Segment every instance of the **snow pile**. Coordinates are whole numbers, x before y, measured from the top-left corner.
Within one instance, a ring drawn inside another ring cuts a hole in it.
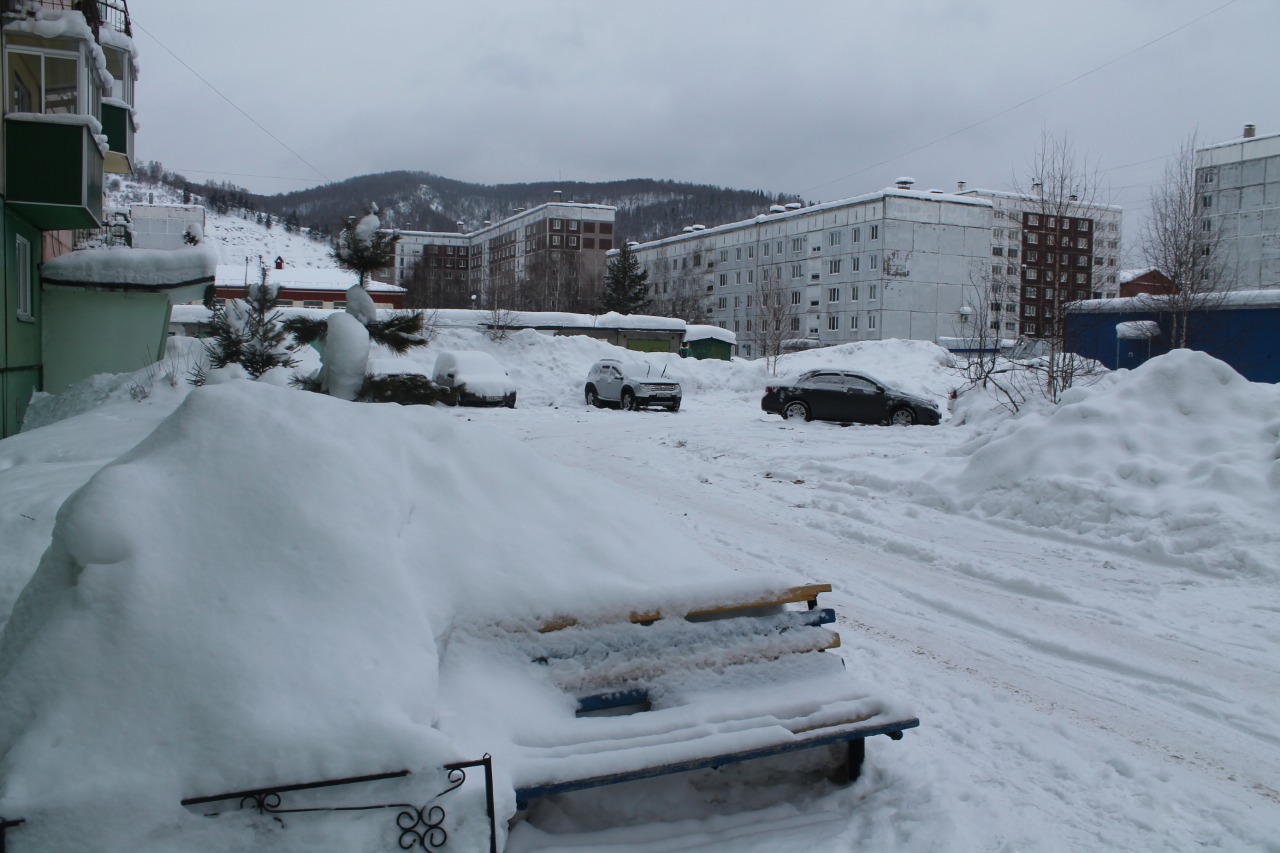
[[[1247,381],[1221,361],[1193,350],[1175,350],[1132,371],[1120,371],[1089,387],[1070,389],[1059,406],[1038,408],[1003,423],[959,450],[961,469],[935,482],[959,506],[985,515],[1137,545],[1154,554],[1184,558],[1196,565],[1228,566],[1244,572],[1276,571],[1270,544],[1248,532],[1269,530],[1280,516],[1280,388]]]
[[[484,352],[472,351],[447,351],[440,353],[436,360],[434,371],[435,381],[453,387],[464,386],[468,393],[483,396],[502,396],[518,390],[507,373],[492,356]]]
[[[23,842],[41,850],[78,849],[57,839],[93,837],[106,849],[208,849],[206,820],[178,807],[180,797],[289,781],[428,767],[461,758],[436,730],[438,654],[455,625],[550,619],[569,601],[586,610],[662,609],[671,595],[705,596],[731,576],[670,530],[651,508],[577,473],[548,463],[517,443],[428,407],[360,405],[258,383],[233,382],[196,389],[139,445],[99,472],[60,509],[50,545],[0,638],[0,752],[4,757],[0,813],[38,819],[23,829]],[[653,561],[648,547],[660,540],[664,560]],[[127,799],[128,821],[113,820]]]
[[[194,284],[205,282],[212,283],[217,262],[216,250],[203,244],[175,250],[137,249],[118,247],[82,250],[68,253],[44,262],[41,269],[42,280],[49,283],[119,285],[160,288]]]

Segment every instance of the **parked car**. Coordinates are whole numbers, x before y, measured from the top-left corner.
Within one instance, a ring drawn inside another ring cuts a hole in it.
[[[682,394],[680,383],[666,376],[665,367],[655,374],[653,366],[642,362],[627,362],[616,359],[602,359],[593,365],[587,376],[584,392],[586,403],[595,406],[615,405],[623,409],[632,410],[646,407],[661,406],[672,412],[677,412],[681,404]]]
[[[937,425],[941,419],[939,407],[931,402],[895,389],[866,375],[838,370],[813,370],[802,374],[795,381],[766,387],[761,406],[764,411],[807,421],[815,419],[845,423],[908,425],[916,424]]]
[[[518,390],[505,369],[488,353],[477,351],[444,351],[436,359],[433,380],[436,384],[456,390],[456,404],[474,406],[499,405],[514,409]]]

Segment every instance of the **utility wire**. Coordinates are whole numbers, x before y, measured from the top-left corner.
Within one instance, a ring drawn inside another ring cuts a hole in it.
[[[1174,35],[1240,1],[1228,0],[1225,3],[1169,31],[1064,82],[997,112],[914,148],[842,176],[801,191],[798,195],[803,195],[812,191],[880,167],[906,156],[916,153],[987,123],[1049,95],[1115,64],[1126,58]]]
[[[213,91],[263,132],[327,182],[332,180],[292,148],[272,133],[253,117],[235,103],[189,65],[148,30],[139,24],[136,19],[131,19],[132,26],[146,34],[158,45]]]

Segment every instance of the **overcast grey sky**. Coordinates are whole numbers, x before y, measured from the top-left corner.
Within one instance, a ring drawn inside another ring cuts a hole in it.
[[[1009,187],[1013,173],[1024,169],[1042,132],[1066,133],[1096,160],[1114,201],[1138,216],[1167,156],[1193,131],[1210,143],[1239,136],[1244,123],[1255,123],[1260,134],[1280,131],[1280,3],[1275,0],[969,0],[902,2],[848,0],[637,0],[629,3],[594,0],[348,0],[129,0],[140,57],[138,153],[195,179],[227,180],[260,192],[279,192],[375,172],[409,168],[482,183],[651,177],[800,194],[807,200],[828,200],[883,188],[901,174],[915,177],[918,188]]]

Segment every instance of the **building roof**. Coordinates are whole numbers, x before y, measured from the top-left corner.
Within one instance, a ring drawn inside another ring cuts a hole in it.
[[[293,290],[344,291],[358,282],[358,275],[352,271],[330,268],[302,268],[288,267],[281,269],[268,267],[268,282],[279,288],[287,288]],[[218,264],[216,272],[216,286],[221,287],[241,287],[248,283],[257,283],[259,274],[257,266]],[[366,289],[371,292],[392,293],[404,293],[406,289],[395,285],[371,280],[366,283]]]
[[[1129,311],[1149,311],[1165,309],[1169,298],[1165,295],[1142,294],[1131,297],[1108,299],[1095,299],[1069,303],[1065,309],[1071,313],[1117,313]],[[1263,290],[1245,290],[1228,292],[1214,298],[1212,307],[1248,307],[1253,308],[1280,307],[1280,289],[1265,289]]]
[[[687,325],[684,336],[686,341],[692,341],[708,339],[713,339],[736,345],[736,333],[713,325],[696,325]]]
[[[975,194],[1017,201],[1034,202],[1039,201],[1040,197],[1035,195],[1010,191],[994,190],[979,188],[969,188],[964,190],[959,190],[954,194],[961,195]],[[1123,211],[1122,206],[1105,204],[1094,202],[1078,202],[1071,202],[1077,204],[1082,208],[1119,212]]]
[[[647,248],[666,243],[675,243],[683,240],[700,239],[710,235],[728,232],[753,224],[778,222],[791,218],[852,205],[893,197],[937,202],[944,201],[955,203],[991,207],[990,202],[983,199],[961,197],[957,194],[934,191],[922,191],[886,188],[881,191],[815,204],[797,209],[771,213],[762,213],[752,218],[679,234],[639,244],[632,248]],[[610,254],[617,253],[615,248]]]

